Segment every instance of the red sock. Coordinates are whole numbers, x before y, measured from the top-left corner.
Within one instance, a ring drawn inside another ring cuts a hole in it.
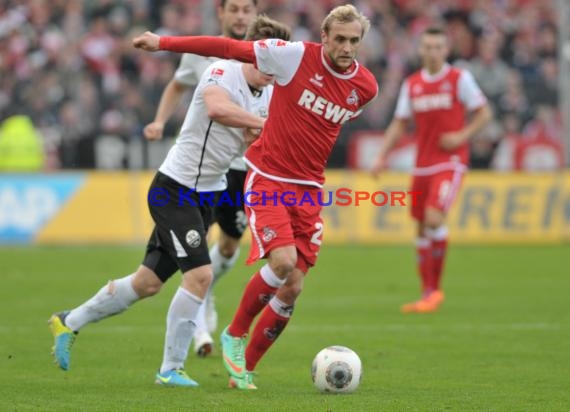
[[[432,264],[432,254],[431,243],[429,239],[425,238],[419,238],[416,243],[416,248],[418,269],[418,273],[420,277],[422,285],[422,293],[430,292],[433,287]]]
[[[255,327],[250,341],[246,349],[245,355],[246,361],[246,368],[249,372],[254,370],[258,362],[276,340],[286,326],[291,316],[293,307],[285,305],[277,299],[273,298],[271,303],[265,307]],[[273,307],[277,307],[277,310]]]
[[[433,281],[433,286],[434,290],[440,290],[440,285],[447,248],[448,242],[447,237],[444,238],[436,240],[432,240],[432,244],[431,251],[432,255]]]
[[[248,333],[253,320],[267,304],[275,293],[278,288],[268,285],[258,271],[252,276],[245,289],[238,308],[230,325],[228,331],[231,336],[239,337]]]

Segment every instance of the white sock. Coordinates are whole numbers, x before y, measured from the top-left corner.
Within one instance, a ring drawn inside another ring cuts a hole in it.
[[[211,290],[211,286],[210,288],[207,292],[203,300],[203,304],[200,305],[196,319],[196,332],[200,331],[203,332],[207,332],[208,330],[207,324],[206,321],[206,307],[207,301],[210,296]]]
[[[196,319],[199,309],[202,304],[202,300],[180,286],[172,299],[167,316],[167,324],[163,360],[160,370],[160,373],[179,368],[183,368],[194,333],[196,326]]]
[[[135,302],[140,299],[132,286],[132,280],[134,273],[123,278],[111,281],[97,292],[92,298],[70,312],[65,319],[65,325],[74,331],[78,331],[85,325],[115,315],[124,311]]]
[[[448,236],[448,230],[447,226],[443,225],[437,228],[433,229],[426,228],[426,234],[429,239],[437,241],[445,240]]]
[[[274,288],[279,288],[285,283],[286,279],[281,279],[274,273],[269,264],[265,264],[259,271],[260,275],[266,284]]]
[[[210,257],[214,276],[213,278],[212,285],[213,285],[234,266],[238,259],[240,250],[238,247],[236,251],[232,257],[227,258],[220,254],[218,243],[217,243],[212,246],[209,252]]]

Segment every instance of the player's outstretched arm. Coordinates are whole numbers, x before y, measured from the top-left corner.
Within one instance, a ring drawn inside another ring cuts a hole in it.
[[[207,110],[208,117],[217,122],[226,126],[231,127],[259,129],[263,128],[265,119],[255,115],[247,111],[232,101],[224,88],[219,86],[212,85],[205,88],[202,93]]]
[[[390,124],[384,135],[384,139],[378,154],[371,168],[371,173],[374,178],[378,177],[379,173],[387,167],[386,160],[388,154],[392,149],[400,138],[404,135],[406,124],[405,119],[394,118]]]
[[[159,51],[159,44],[160,36],[157,35],[149,31],[148,31],[138,36],[133,39],[133,46],[140,49],[151,52]]]
[[[224,59],[232,59],[248,63],[255,63],[254,42],[211,36],[160,36],[148,31],[143,34],[133,39],[133,47],[152,52],[162,50],[183,53],[190,53],[208,57],[216,57]]]

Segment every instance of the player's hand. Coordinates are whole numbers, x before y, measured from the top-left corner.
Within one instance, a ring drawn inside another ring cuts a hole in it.
[[[449,151],[453,150],[459,147],[467,141],[467,136],[463,132],[460,131],[456,132],[451,132],[442,134],[440,138],[439,145],[442,149]]]
[[[244,130],[244,140],[247,147],[248,147],[260,136],[261,132],[262,129],[258,129],[246,128]]]
[[[384,171],[387,167],[386,157],[382,155],[379,155],[375,160],[372,165],[370,172],[373,178],[376,179],[379,177],[380,172]]]
[[[143,132],[145,138],[150,141],[162,139],[163,135],[164,127],[164,123],[155,121],[151,123],[150,123],[144,127]]]
[[[152,52],[160,50],[159,45],[160,36],[157,35],[149,31],[148,31],[134,38],[132,43],[135,48],[138,48],[143,50]]]

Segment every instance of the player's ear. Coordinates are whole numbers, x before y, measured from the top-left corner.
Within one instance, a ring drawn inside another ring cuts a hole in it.
[[[322,43],[326,43],[328,38],[328,36],[324,30],[321,30],[321,39]]]

